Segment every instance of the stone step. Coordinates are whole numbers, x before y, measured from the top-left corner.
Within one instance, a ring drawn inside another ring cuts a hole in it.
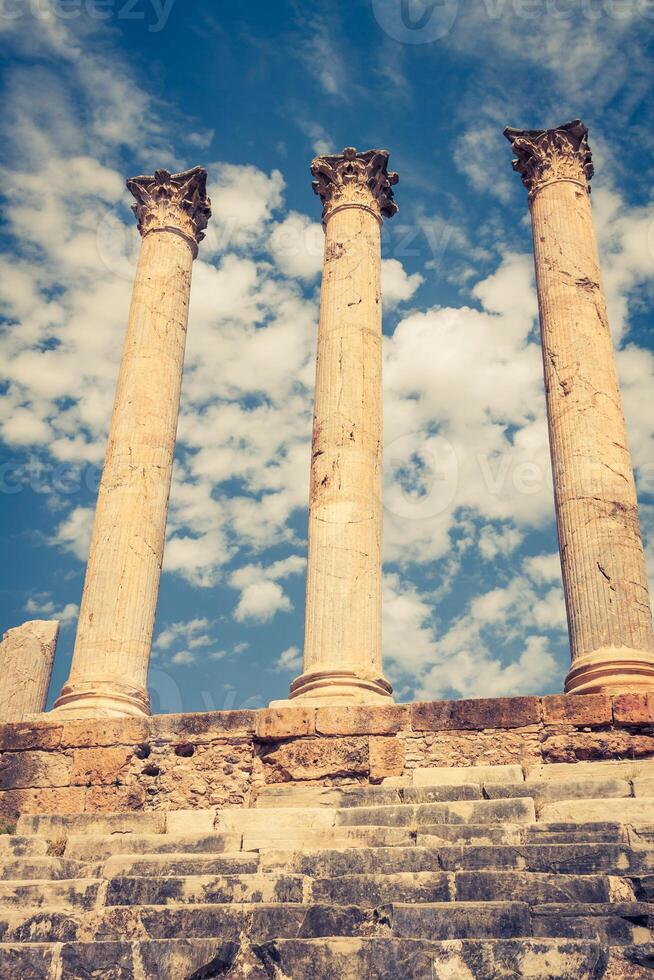
[[[518,765],[503,765],[499,766],[480,766],[430,767],[420,767],[412,770],[412,786],[450,786],[461,783],[484,785],[487,781],[495,783],[503,782],[512,783],[523,781],[524,777],[522,767]]]
[[[355,852],[330,848],[305,851],[290,849],[269,849],[261,851],[260,866],[262,870],[304,874],[312,877],[323,878],[352,874],[383,874],[481,870],[555,874],[632,876],[645,882],[654,866],[654,848],[630,848],[625,845],[603,844],[545,844],[477,846],[424,846],[419,835],[417,846],[392,848],[362,848]]]
[[[16,829],[18,835],[40,835],[55,840],[75,834],[85,834],[102,835],[123,833],[158,834],[164,833],[166,829],[166,813],[162,811],[121,812],[69,814],[24,814],[19,817]]]
[[[12,857],[0,860],[0,880],[27,880],[34,879],[43,880],[47,879],[55,880],[97,876],[100,868],[85,863],[60,857],[38,856],[29,856],[24,858]]]
[[[11,908],[18,909],[48,907],[63,909],[73,909],[77,908],[88,909],[95,907],[101,883],[100,878],[79,879],[14,881],[0,881],[0,912]]]
[[[451,845],[477,844],[481,845],[504,844],[520,844],[528,829],[521,824],[430,824],[421,826],[417,831],[416,842],[420,840],[421,835],[428,835],[433,842],[432,846],[438,846],[438,844]]]
[[[380,906],[324,903],[299,904],[271,903],[241,903],[170,905],[113,906],[86,912],[53,909],[25,910],[21,913],[3,913],[0,919],[3,942],[56,942],[121,940],[125,935],[153,939],[167,939],[183,936],[188,939],[211,938],[234,941],[242,937],[257,943],[286,938],[369,937],[427,938],[431,940],[529,937],[532,932],[532,920],[528,903],[515,900],[500,900],[488,902],[385,903]],[[557,939],[556,928],[560,920],[562,929],[569,931],[574,916],[551,910],[548,915],[541,909],[538,919],[549,937]],[[576,906],[580,919],[608,920],[611,916],[611,907],[608,903],[580,904]],[[633,911],[615,915],[619,919],[634,915]],[[624,927],[617,924],[616,937]]]
[[[490,799],[530,797],[539,802],[551,802],[581,799],[615,799],[633,797],[631,781],[615,778],[605,779],[580,779],[576,781],[558,780],[537,780],[515,783],[486,783],[483,788],[484,797]]]
[[[604,819],[614,819],[628,824],[641,822],[651,824],[654,808],[654,798],[641,797],[628,799],[579,799],[545,804],[540,811],[540,819],[547,822],[566,821],[579,823],[596,821]]]
[[[254,979],[276,976],[322,980],[388,980],[401,977],[413,980],[470,980],[494,977],[531,977],[540,980],[598,980],[603,977],[649,980],[652,970],[639,968],[640,950],[627,947],[604,949],[598,941],[558,939],[433,941],[387,938],[282,939],[261,945],[251,945],[246,942],[205,939],[139,940],[55,945],[0,945],[0,974],[4,980],[53,980],[57,976],[73,980],[92,977],[120,978],[155,977],[159,980],[198,980],[211,977],[234,978],[248,975]]]
[[[258,852],[240,852],[229,854],[177,854],[171,853],[144,855],[116,855],[107,859],[102,867],[104,877],[109,879],[117,877],[143,877],[160,876],[185,877],[195,875],[216,875],[253,874],[259,871],[260,858]]]
[[[450,885],[450,876],[441,872],[432,872],[399,871],[385,874],[378,873],[349,874],[312,879],[306,878],[312,903],[330,904],[341,906],[350,905],[364,907],[383,905],[390,903],[430,903],[449,902],[452,897]]]
[[[114,855],[127,854],[151,854],[236,853],[241,849],[242,835],[237,833],[228,834],[220,833],[198,834],[141,834],[132,833],[101,836],[75,835],[67,838],[64,853],[66,857],[80,861],[103,861]]]
[[[533,799],[520,799],[465,801],[446,803],[406,804],[400,806],[368,807],[351,808],[337,811],[337,824],[353,826],[365,824],[415,827],[424,825],[469,823],[473,824],[498,823],[525,824],[535,822],[535,812]]]
[[[545,843],[599,842],[616,843],[629,842],[629,834],[625,825],[619,823],[603,822],[576,823],[560,822],[548,823],[542,821],[524,828],[523,835],[524,842]]]
[[[482,869],[510,869],[536,872],[563,873],[581,875],[604,873],[616,875],[641,874],[654,869],[654,849],[648,848],[633,849],[624,844],[591,843],[545,844],[482,847],[484,846],[442,847],[437,851],[440,867],[448,871]],[[422,843],[419,837],[418,844]]]
[[[482,799],[482,786],[478,783],[463,783],[448,786],[420,787],[409,786],[405,787],[366,786],[340,787],[301,786],[284,784],[264,787],[259,792],[255,804],[256,808],[305,808],[326,807],[334,809],[342,809],[363,806],[397,806],[403,803],[422,803]]]
[[[179,905],[193,904],[266,903],[302,904],[305,899],[309,880],[300,875],[263,874],[215,875],[205,874],[185,876],[167,875],[163,877],[114,877],[108,883],[105,900],[106,906]]]
[[[648,903],[631,903],[587,904],[568,903],[536,905],[531,908],[532,931],[534,936],[545,937],[549,936],[560,937],[599,939],[606,945],[628,945],[654,942],[654,909]]]
[[[32,836],[0,834],[0,861],[4,860],[7,856],[13,856],[17,857],[47,855],[48,851],[48,843],[47,839]]]
[[[601,779],[612,778],[632,780],[640,778],[654,778],[654,759],[648,760],[632,760],[616,761],[606,760],[589,762],[541,764],[531,768],[527,773],[526,782],[539,781],[573,781],[579,779]]]
[[[497,871],[476,870],[472,871],[457,871],[454,875],[456,900],[466,902],[509,901],[521,901],[533,904],[576,902],[574,903],[607,903],[611,901],[612,892],[609,877],[604,875],[585,875],[551,874],[535,872]],[[630,890],[630,897],[633,901],[636,897]]]
[[[252,850],[289,845],[298,848],[306,848],[337,847],[353,849],[364,847],[401,846],[409,846],[415,842],[415,834],[410,827],[377,826],[367,825],[306,829],[299,827],[293,830],[276,824],[269,819],[269,825],[259,829],[247,830],[243,833],[242,846],[244,850]]]

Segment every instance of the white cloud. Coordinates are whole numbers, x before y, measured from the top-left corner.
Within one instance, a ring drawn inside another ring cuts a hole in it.
[[[50,593],[41,593],[29,598],[24,606],[25,612],[31,615],[38,615],[41,617],[45,617],[50,620],[58,620],[64,626],[75,621],[79,613],[79,606],[74,603],[66,603],[59,609],[50,595]]]
[[[284,180],[280,171],[274,170],[268,175],[253,165],[236,165],[224,162],[208,165],[209,178],[208,189],[212,203],[213,216],[207,230],[203,250],[205,257],[216,251],[253,243],[261,238],[274,210],[281,205]]]
[[[210,625],[210,621],[205,617],[199,617],[190,620],[173,623],[167,626],[156,635],[154,642],[154,647],[160,651],[167,650],[180,638],[189,643],[195,638],[201,636],[207,639],[203,633]]]
[[[272,619],[277,612],[288,612],[294,607],[278,581],[303,572],[307,559],[298,555],[292,555],[266,567],[259,565],[246,565],[236,570],[230,577],[230,585],[241,592],[234,614],[237,621],[245,621],[266,622]]]
[[[172,663],[180,665],[190,665],[196,663],[196,658],[195,654],[187,650],[182,650],[172,655],[171,660]]]
[[[321,224],[310,219],[305,215],[292,211],[285,219],[275,225],[269,240],[268,247],[282,273],[292,278],[296,277],[310,282],[318,276],[322,268],[324,245],[324,234]]]
[[[517,529],[509,526],[495,527],[491,525],[486,525],[481,529],[478,540],[478,546],[481,556],[488,561],[492,561],[499,556],[508,556],[520,546],[525,536]]]
[[[94,513],[94,508],[77,506],[68,515],[58,526],[52,539],[52,543],[73,554],[82,561],[86,561],[90,544]]]
[[[555,680],[561,669],[551,649],[552,639],[543,633],[554,633],[555,641],[565,630],[565,614],[561,591],[553,589],[542,595],[523,577],[515,576],[506,587],[498,587],[473,597],[464,612],[453,620],[442,634],[437,635],[434,606],[429,596],[393,573],[384,577],[384,658],[392,677],[403,682],[408,679],[421,700],[452,696],[473,697],[536,693]],[[522,646],[515,650],[519,640]]]
[[[282,652],[274,663],[274,670],[280,672],[289,672],[293,674],[298,674],[302,669],[303,660],[302,653],[299,648],[295,646],[291,646]]]
[[[411,298],[420,285],[425,281],[420,273],[407,274],[402,264],[398,259],[382,259],[381,268],[381,280],[383,304],[385,308],[392,309],[401,303]]]

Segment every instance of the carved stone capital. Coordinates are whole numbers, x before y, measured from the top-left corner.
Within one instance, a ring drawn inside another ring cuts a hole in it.
[[[207,171],[201,167],[196,167],[174,175],[163,169],[156,170],[153,176],[140,176],[127,180],[127,187],[137,201],[132,210],[138,221],[138,228],[142,236],[155,231],[174,231],[188,240],[196,257],[199,243],[205,236],[203,232],[211,215],[211,204],[206,192]]]
[[[359,154],[355,148],[347,147],[342,154],[318,156],[312,161],[311,172],[314,178],[312,185],[314,192],[319,195],[323,203],[323,221],[327,221],[333,212],[344,206],[356,206],[370,209],[380,221],[384,217],[390,217],[399,211],[393,197],[392,185],[398,182],[398,174],[387,170],[389,154],[386,150],[371,150]]]
[[[556,180],[572,180],[582,185],[590,194],[590,182],[594,171],[591,151],[588,144],[588,129],[579,119],[558,127],[546,130],[520,130],[507,127],[504,131],[505,137],[509,140],[516,155],[512,168],[521,175],[522,181],[529,191],[530,199],[545,185]]]

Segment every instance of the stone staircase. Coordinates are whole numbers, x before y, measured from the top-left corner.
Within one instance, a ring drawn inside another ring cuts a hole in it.
[[[460,980],[519,977],[622,980],[654,977],[654,761],[541,766],[525,775],[519,766],[424,769],[377,785],[305,786],[296,783],[262,787],[252,809],[21,816],[14,835],[0,835],[0,979],[75,978],[188,980],[235,978],[298,980],[397,978]]]

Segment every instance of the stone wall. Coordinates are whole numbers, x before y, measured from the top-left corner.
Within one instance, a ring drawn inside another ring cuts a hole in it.
[[[520,764],[527,771],[541,764],[595,760],[654,758],[654,694],[610,697],[604,695],[535,697],[431,702],[366,708],[289,708],[203,713],[60,723],[45,715],[32,722],[0,726],[0,814],[9,821],[19,813],[64,813],[250,806],[259,790],[265,784],[292,782],[329,785],[378,783],[387,777],[399,777],[415,767]]]

